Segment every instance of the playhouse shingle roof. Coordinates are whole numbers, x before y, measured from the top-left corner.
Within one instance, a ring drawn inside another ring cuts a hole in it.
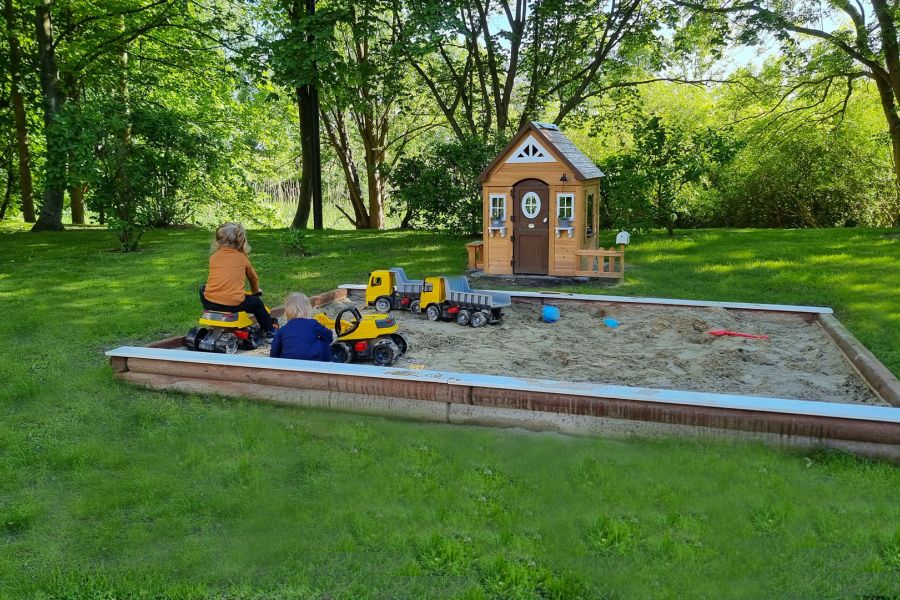
[[[482,183],[487,179],[491,171],[497,164],[522,137],[526,131],[530,130],[548,143],[559,157],[574,171],[576,179],[581,180],[593,179],[605,176],[603,172],[593,163],[591,159],[578,149],[572,141],[559,130],[558,126],[554,124],[531,121],[516,134],[509,143],[495,158],[480,175],[479,179]]]

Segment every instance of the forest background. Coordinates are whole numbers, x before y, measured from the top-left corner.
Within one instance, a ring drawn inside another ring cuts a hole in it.
[[[0,218],[25,220],[39,230],[61,229],[68,224],[105,224],[117,232],[122,250],[135,250],[147,228],[239,220],[256,227],[312,226],[310,90],[318,93],[325,228],[423,228],[473,234],[481,230],[478,173],[521,126],[531,120],[556,123],[603,169],[602,226],[641,232],[651,228],[892,226],[900,224],[898,192],[900,62],[896,5],[882,0],[761,2],[657,0],[319,0],[4,0],[5,35],[0,40],[0,157],[2,161]]]

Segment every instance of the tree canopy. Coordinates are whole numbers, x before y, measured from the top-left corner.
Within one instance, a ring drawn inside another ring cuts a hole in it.
[[[105,223],[117,232],[123,249],[135,249],[145,228],[236,218],[260,224],[306,227],[311,213],[323,224],[314,190],[322,188],[330,226],[447,228],[464,232],[478,231],[478,172],[529,119],[558,123],[607,172],[602,201],[604,225],[629,228],[733,225],[803,227],[900,224],[900,58],[896,6],[884,0],[821,3],[803,0],[775,3],[708,0],[317,0],[108,0],[3,0],[6,35],[0,42],[0,107],[2,174],[0,216],[22,218],[38,229],[62,229],[64,224]],[[323,171],[311,168],[321,154]]]

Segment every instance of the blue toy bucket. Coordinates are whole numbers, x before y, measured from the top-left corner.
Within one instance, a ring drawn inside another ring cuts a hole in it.
[[[546,305],[542,307],[541,319],[543,322],[552,323],[558,321],[560,317],[560,312],[558,307]]]

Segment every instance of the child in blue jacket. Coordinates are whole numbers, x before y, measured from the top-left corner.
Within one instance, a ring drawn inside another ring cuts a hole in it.
[[[332,357],[330,348],[333,340],[332,332],[317,321],[311,318],[313,311],[308,297],[302,293],[290,293],[285,300],[285,317],[289,320],[279,328],[271,344],[270,357],[320,361],[331,361]]]

